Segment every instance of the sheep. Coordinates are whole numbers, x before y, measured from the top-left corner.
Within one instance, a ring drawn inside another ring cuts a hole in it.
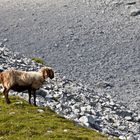
[[[19,70],[11,69],[6,70],[2,72],[0,72],[0,83],[3,87],[3,95],[4,93],[6,103],[9,104],[10,102],[9,98],[8,97],[8,92],[11,90],[18,91],[16,92],[21,92],[27,90],[28,90],[29,98],[29,104],[31,104],[31,95],[33,95],[34,99],[34,104],[36,107],[36,90],[37,90],[42,86],[45,81],[45,79],[49,77],[51,79],[55,78],[54,77],[54,71],[49,67],[42,67],[38,72],[34,71],[27,71],[29,72]]]

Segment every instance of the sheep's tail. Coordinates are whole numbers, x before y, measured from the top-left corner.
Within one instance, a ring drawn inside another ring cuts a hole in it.
[[[3,85],[2,84],[2,72],[0,72],[0,94],[3,93],[4,89]]]
[[[2,73],[0,71],[0,84],[2,81]]]
[[[1,79],[3,79],[2,72],[0,72],[0,84],[1,84],[3,80]]]

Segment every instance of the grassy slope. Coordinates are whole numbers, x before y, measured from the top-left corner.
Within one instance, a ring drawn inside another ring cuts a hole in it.
[[[108,138],[92,130],[84,128],[78,126],[72,122],[65,119],[57,115],[49,109],[48,108],[40,108],[45,111],[43,113],[39,113],[38,110],[40,107],[35,107],[28,104],[27,102],[16,97],[10,97],[10,98],[12,102],[10,105],[6,105],[3,98],[0,98],[0,140],[105,140]]]

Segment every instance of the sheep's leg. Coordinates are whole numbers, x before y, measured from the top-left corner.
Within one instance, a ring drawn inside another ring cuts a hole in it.
[[[11,103],[8,97],[8,95],[9,89],[8,91],[5,87],[3,92],[5,97],[5,99],[7,104],[10,104]]]
[[[36,106],[36,93],[34,89],[33,91],[34,102],[34,106]]]
[[[31,104],[31,90],[28,90],[29,98],[29,104]]]

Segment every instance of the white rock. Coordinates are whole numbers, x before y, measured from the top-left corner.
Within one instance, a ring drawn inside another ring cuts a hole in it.
[[[86,108],[87,107],[82,106],[84,107],[79,108],[81,109],[81,112],[85,112]]]
[[[132,119],[132,117],[131,116],[127,116],[124,118],[128,121],[131,121]]]
[[[88,123],[88,117],[87,116],[83,116],[79,118],[79,121],[85,124],[86,123]]]
[[[13,112],[8,113],[11,115],[15,115],[17,113]]]
[[[61,104],[57,104],[56,107],[56,108],[60,109],[61,108]]]
[[[76,114],[77,114],[81,111],[79,109],[75,109],[72,111]]]
[[[108,134],[110,132],[107,128],[103,128],[102,131],[103,134]]]
[[[48,130],[47,133],[52,133],[53,131],[52,130]]]
[[[110,103],[111,106],[114,106],[115,104],[112,100]]]
[[[64,132],[68,132],[68,130],[66,129],[63,130]]]
[[[16,105],[24,104],[23,103],[22,101],[21,101],[13,103]]]
[[[44,110],[40,109],[38,109],[37,112],[42,113],[44,113]]]
[[[123,125],[119,126],[118,125],[118,129],[124,131],[126,128],[126,126],[121,126]]]
[[[92,108],[90,105],[87,105],[86,107],[86,111],[90,112]]]
[[[119,136],[119,139],[122,140],[126,140],[128,139],[124,136]]]

